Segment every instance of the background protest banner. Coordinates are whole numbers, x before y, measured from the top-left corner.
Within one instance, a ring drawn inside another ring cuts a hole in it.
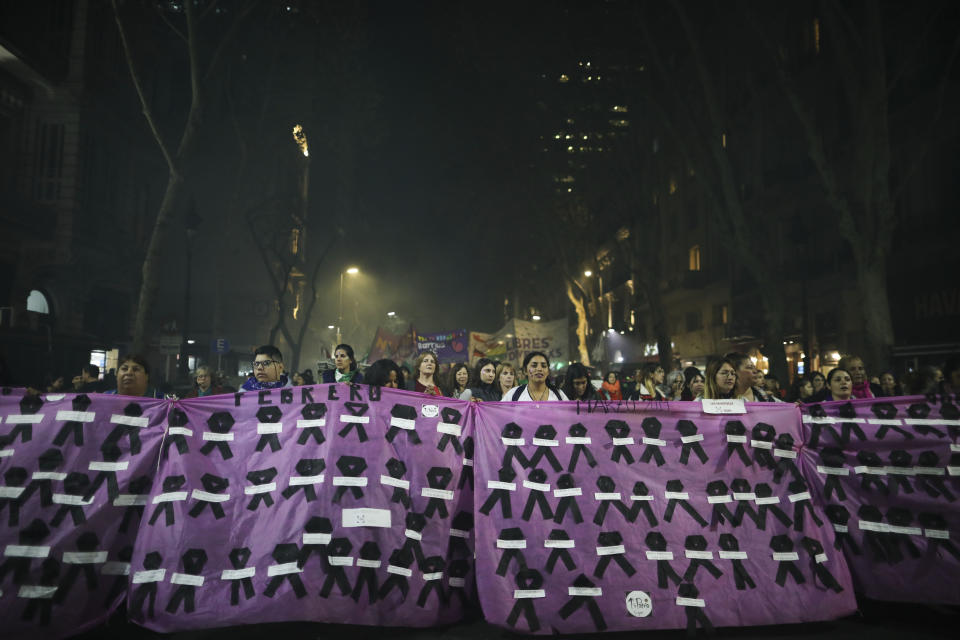
[[[569,347],[568,324],[566,320],[561,320],[546,322],[535,322],[513,319],[494,334],[470,332],[470,346],[471,362],[475,363],[478,358],[486,357],[519,365],[526,354],[532,351],[543,351],[555,363],[566,362],[569,356]]]
[[[699,403],[588,405],[568,403],[484,403],[477,412],[476,511],[478,593],[487,620],[522,632],[563,633],[775,624],[828,619],[848,614],[857,608],[844,556],[833,548],[833,531],[812,502],[806,472],[797,464],[802,441],[797,408],[783,404],[749,404],[747,415],[704,415]]]
[[[126,597],[132,547],[155,472],[163,429],[166,401],[105,395],[52,395],[29,396],[11,394],[0,396],[0,416],[4,428],[0,440],[0,607],[5,636],[57,638],[72,635],[104,622]]]
[[[960,411],[954,398],[913,397],[870,399],[805,406],[803,420],[808,446],[803,457],[811,469],[811,481],[834,531],[834,548],[842,550],[850,565],[857,591],[871,598],[883,600],[960,604],[960,508]]]
[[[484,357],[503,362],[506,351],[505,340],[503,344],[497,339],[495,334],[491,334],[471,331],[469,335],[469,339],[470,361],[471,365],[475,365],[479,359]]]
[[[402,333],[393,333],[383,327],[378,327],[366,360],[371,363],[381,359],[391,359],[397,362],[412,361],[416,356],[416,349],[413,336],[414,332],[412,325],[408,330]]]
[[[418,353],[425,351],[433,351],[442,363],[467,362],[469,358],[467,330],[456,330],[451,332],[442,333],[416,334],[416,344]]]

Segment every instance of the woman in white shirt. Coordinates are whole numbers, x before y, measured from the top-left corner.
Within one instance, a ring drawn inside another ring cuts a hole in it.
[[[503,395],[503,401],[531,401],[535,402],[550,401],[564,401],[568,400],[567,396],[560,390],[548,382],[549,370],[549,360],[543,352],[535,351],[527,354],[523,361],[523,368],[526,372],[528,377],[527,384],[512,388]]]

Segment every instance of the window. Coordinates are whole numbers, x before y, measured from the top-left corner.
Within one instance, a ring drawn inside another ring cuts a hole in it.
[[[38,290],[31,290],[28,296],[26,306],[28,311],[32,311],[41,314],[50,314],[48,300],[44,294]]]
[[[689,271],[701,271],[701,250],[699,245],[694,245],[689,250],[689,263],[688,267]]]
[[[61,197],[60,189],[63,170],[63,164],[65,125],[52,123],[40,123],[37,128],[35,169],[34,176],[34,198],[39,201],[50,201],[57,200]]]
[[[299,253],[300,247],[300,229],[296,228],[291,230],[290,243],[290,248],[291,254],[296,255]]]
[[[713,307],[713,326],[720,326],[728,324],[728,309],[727,305],[721,304],[715,304]]]
[[[693,311],[685,313],[685,321],[686,329],[688,332],[699,331],[702,327],[702,320],[700,311]]]

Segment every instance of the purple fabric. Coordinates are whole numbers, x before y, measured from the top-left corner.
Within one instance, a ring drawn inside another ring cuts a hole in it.
[[[441,362],[448,363],[465,362],[469,360],[467,331],[463,329],[445,333],[416,334],[417,352],[433,351]]]
[[[960,411],[952,398],[911,397],[868,399],[805,406],[803,419],[808,449],[805,454],[818,495],[822,496],[825,512],[836,529],[834,547],[842,548],[851,568],[857,592],[881,600],[960,604],[960,502]]]

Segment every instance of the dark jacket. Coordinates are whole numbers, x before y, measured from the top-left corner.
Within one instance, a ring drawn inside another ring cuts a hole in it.
[[[336,369],[329,369],[322,372],[320,383],[335,383],[336,381],[335,375]],[[350,382],[358,384],[363,383],[363,378],[362,373],[356,369]]]

